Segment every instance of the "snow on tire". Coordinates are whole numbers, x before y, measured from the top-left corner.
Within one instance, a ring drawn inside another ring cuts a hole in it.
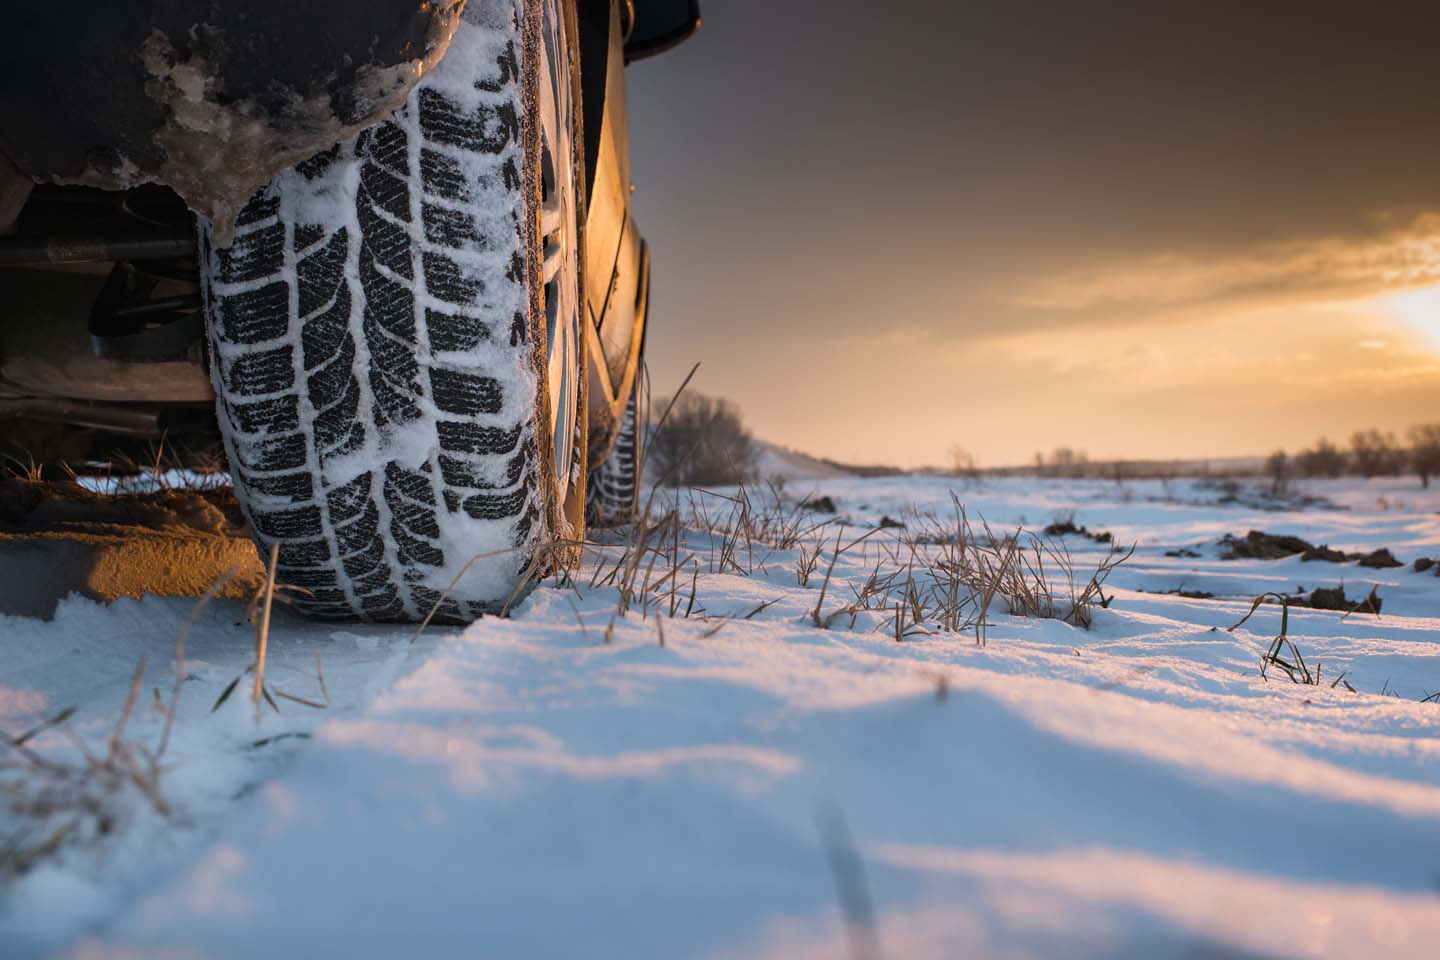
[[[298,600],[314,616],[385,621],[422,619],[436,607],[439,619],[464,622],[504,604],[546,536],[566,534],[563,501],[550,425],[553,396],[541,272],[550,243],[541,234],[541,207],[556,221],[540,169],[541,44],[573,57],[556,0],[471,0],[443,60],[415,86],[404,106],[374,128],[279,175],[243,208],[232,246],[216,248],[202,230],[202,268],[217,407],[235,487],[263,555],[279,544],[279,581],[307,590]],[[579,257],[573,198],[567,205],[570,257]],[[573,96],[568,68],[561,100]]]

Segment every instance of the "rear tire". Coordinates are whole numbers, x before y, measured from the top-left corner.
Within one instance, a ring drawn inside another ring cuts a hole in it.
[[[609,456],[590,471],[587,487],[587,524],[598,527],[612,527],[632,523],[637,513],[643,458],[641,451],[642,437],[639,397],[642,377],[637,369],[632,389]]]
[[[580,321],[580,164],[574,13],[558,0],[470,0],[447,54],[386,121],[280,175],[243,208],[232,246],[216,248],[202,229],[202,268],[217,408],[235,489],[263,555],[279,544],[279,581],[305,589],[299,604],[318,617],[387,621],[437,618],[458,623],[503,607],[546,556],[545,542],[577,538],[584,483],[584,326]]]

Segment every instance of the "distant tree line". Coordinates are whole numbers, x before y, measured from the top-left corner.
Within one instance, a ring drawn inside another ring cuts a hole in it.
[[[1266,459],[1264,468],[1276,493],[1282,492],[1291,477],[1388,476],[1414,474],[1425,488],[1440,475],[1440,423],[1418,424],[1404,433],[1404,441],[1395,433],[1371,429],[1354,432],[1345,448],[1322,436],[1313,445],[1292,454],[1278,449]],[[1183,475],[1211,475],[1210,462],[1119,460],[1091,460],[1084,450],[1062,445],[1048,454],[1037,452],[1030,468],[998,469],[984,472],[998,474],[1026,473],[1045,477],[1107,479],[1115,480],[1168,479]],[[964,475],[965,462],[952,450],[953,475]],[[1235,473],[1235,468],[1221,468],[1221,474]],[[1255,470],[1252,466],[1240,472]]]
[[[1384,432],[1374,429],[1358,431],[1352,435],[1347,451],[1323,436],[1311,446],[1290,456],[1283,450],[1276,450],[1267,460],[1267,469],[1274,492],[1282,492],[1290,477],[1391,476],[1414,473],[1427,489],[1431,479],[1440,475],[1440,423],[1414,425],[1406,434],[1407,444],[1402,443],[1393,432]]]
[[[646,452],[653,478],[666,485],[723,485],[755,480],[761,450],[733,402],[687,391],[671,404],[662,397],[652,407],[657,416],[670,407],[663,423],[651,422]],[[1346,449],[1322,436],[1313,445],[1292,454],[1277,449],[1264,463],[1274,491],[1280,494],[1292,477],[1391,476],[1413,473],[1427,489],[1432,478],[1440,478],[1440,422],[1415,425],[1404,434],[1405,443],[1394,433],[1371,429],[1354,432]],[[947,466],[933,471],[957,477],[976,479],[982,474],[1034,473],[1043,476],[1071,478],[1106,478],[1118,482],[1150,478],[1166,480],[1183,474],[1209,474],[1208,464],[1159,461],[1092,461],[1083,450],[1064,445],[1047,454],[1035,453],[1033,468],[981,470],[975,458],[959,444],[950,447]],[[902,472],[890,467],[859,467],[826,461],[856,474],[882,476]]]
[[[1170,479],[1187,471],[1187,465],[1165,461],[1123,460],[1091,460],[1086,451],[1068,446],[1059,446],[1047,455],[1038,451],[1034,457],[1034,471],[1037,475],[1050,477],[1106,479],[1121,483],[1127,480],[1152,479]]]

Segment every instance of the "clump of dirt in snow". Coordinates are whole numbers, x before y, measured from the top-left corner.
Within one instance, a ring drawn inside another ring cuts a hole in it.
[[[1302,561],[1319,561],[1337,563],[1356,561],[1363,567],[1381,569],[1403,566],[1403,562],[1395,558],[1388,548],[1380,548],[1369,553],[1349,553],[1324,545],[1316,546],[1298,537],[1272,534],[1251,530],[1243,539],[1227,534],[1219,543],[1222,549],[1219,560],[1249,559],[1272,560],[1299,555]]]
[[[32,483],[21,481],[0,481],[0,533],[70,532],[80,534],[94,533],[98,527],[113,526],[144,529],[149,531],[182,530],[222,536],[244,534],[244,521],[230,488],[206,490],[172,489],[140,494],[108,496],[93,493],[74,483]]]
[[[1216,490],[1220,494],[1213,503],[1246,507],[1271,512],[1281,512],[1314,508],[1333,510],[1343,510],[1349,508],[1335,503],[1327,498],[1293,491],[1276,491],[1270,488],[1268,482],[1248,487],[1233,479],[1200,481],[1199,488]]]
[[[1220,560],[1245,559],[1278,559],[1305,553],[1315,549],[1313,545],[1298,537],[1281,535],[1274,535],[1251,529],[1244,539],[1228,534],[1219,542],[1222,549]]]
[[[1359,600],[1353,600],[1346,597],[1343,584],[1332,588],[1316,588],[1307,595],[1294,596],[1287,598],[1291,606],[1301,606],[1315,609],[1380,614],[1383,601],[1374,586],[1366,597]]]
[[[1072,519],[1064,519],[1053,522],[1043,529],[1043,533],[1047,536],[1081,535],[1098,543],[1113,543],[1113,534],[1107,531],[1091,531],[1083,525],[1077,526]]]
[[[1215,599],[1215,594],[1211,592],[1198,590],[1186,590],[1180,587],[1163,590],[1150,590],[1138,589],[1137,592],[1144,593],[1150,593],[1158,595],[1170,595],[1188,599],[1199,599],[1204,600]]]
[[[1358,554],[1349,554],[1326,545],[1321,545],[1305,551],[1301,554],[1301,560],[1305,562],[1321,561],[1322,562],[1341,563],[1358,558]]]
[[[1393,568],[1403,566],[1402,562],[1396,559],[1387,548],[1380,548],[1360,558],[1358,562],[1360,566],[1369,568],[1382,569]]]
[[[50,618],[60,599],[73,592],[104,601],[145,595],[197,596],[206,592],[218,579],[230,577],[220,590],[221,597],[249,598],[263,580],[264,571],[230,489],[177,489],[118,496],[97,495],[73,483],[34,483],[18,480],[0,481],[0,613]]]

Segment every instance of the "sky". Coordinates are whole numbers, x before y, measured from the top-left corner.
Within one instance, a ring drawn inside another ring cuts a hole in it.
[[[636,219],[652,247],[653,279],[648,357],[657,393],[672,390],[698,360],[694,389],[734,400],[757,436],[820,456],[909,466],[942,463],[957,444],[988,466],[1021,463],[1061,445],[1100,458],[1180,458],[1262,454],[1372,427],[1397,431],[1440,418],[1440,63],[1440,4],[1397,2],[911,0],[886,5],[867,0],[702,0],[703,28],[681,47],[626,70]]]

